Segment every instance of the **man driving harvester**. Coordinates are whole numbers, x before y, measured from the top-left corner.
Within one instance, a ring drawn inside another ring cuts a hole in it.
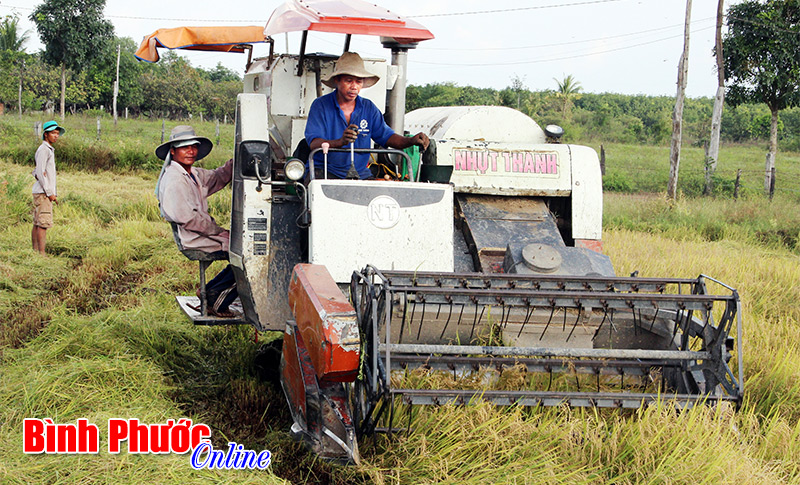
[[[370,140],[374,140],[378,145],[398,149],[403,149],[416,145],[424,151],[429,146],[429,138],[423,133],[419,133],[410,138],[395,133],[385,122],[382,114],[372,101],[359,96],[361,89],[369,88],[378,82],[379,77],[366,70],[362,59],[357,53],[346,52],[336,62],[334,71],[329,78],[322,81],[328,87],[335,88],[334,92],[317,98],[311,105],[305,131],[305,137],[311,151],[322,147],[323,143],[328,143],[330,148],[346,148],[350,146],[356,149],[370,149]],[[354,178],[367,179],[374,177],[368,168],[369,153],[332,152],[328,154],[327,171],[328,178]],[[324,178],[323,154],[318,152],[315,156],[315,178]]]

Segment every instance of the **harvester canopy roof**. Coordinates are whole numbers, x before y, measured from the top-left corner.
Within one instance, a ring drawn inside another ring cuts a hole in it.
[[[157,62],[159,58],[157,47],[172,49],[181,49],[207,51],[232,52],[241,53],[245,51],[245,44],[257,43],[266,41],[263,28],[259,26],[215,26],[213,27],[184,27],[160,29],[145,37],[135,55],[138,59],[149,62]]]
[[[273,12],[264,29],[264,36],[273,36],[280,33],[298,31],[313,31],[389,37],[401,43],[413,43],[435,38],[433,34],[419,23],[396,14],[382,7],[360,0],[290,0],[279,7]]]

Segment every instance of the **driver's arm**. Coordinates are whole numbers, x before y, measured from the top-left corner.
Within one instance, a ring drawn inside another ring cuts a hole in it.
[[[404,149],[415,145],[420,147],[422,152],[426,150],[430,142],[428,136],[421,132],[412,137],[401,136],[395,133],[388,139],[387,144],[389,147],[397,149]]]

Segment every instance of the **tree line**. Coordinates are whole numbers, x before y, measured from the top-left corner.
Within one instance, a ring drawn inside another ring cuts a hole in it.
[[[202,114],[209,118],[233,118],[235,111],[235,98],[242,88],[241,76],[219,64],[213,70],[194,67],[186,60],[171,51],[163,54],[159,63],[149,64],[138,61],[133,54],[138,46],[132,39],[111,37],[99,47],[99,52],[86,69],[65,69],[66,82],[65,101],[67,110],[74,113],[102,109],[110,111],[113,100],[113,88],[116,75],[117,47],[120,51],[118,106],[120,110],[128,109],[131,114],[176,119]],[[7,112],[17,111],[21,107],[22,111],[58,110],[61,69],[44,61],[44,52],[32,53],[0,49],[0,103],[4,104]]]
[[[671,118],[675,97],[607,93],[597,94],[580,92],[580,88],[567,95],[563,90],[564,80],[553,79],[554,89],[530,90],[516,78],[507,87],[502,89],[478,88],[450,83],[436,83],[419,86],[409,85],[407,92],[407,110],[433,106],[494,105],[510,107],[520,110],[542,125],[557,124],[565,129],[567,140],[630,143],[665,144],[672,134]],[[771,116],[770,109],[764,104],[743,103],[735,107],[728,107],[723,114],[721,134],[723,141],[737,143],[762,142],[769,139]],[[708,140],[714,99],[709,97],[687,99],[683,114],[685,142],[702,147]],[[778,120],[779,139],[783,148],[800,151],[800,107],[781,110]]]
[[[113,101],[117,59],[119,51],[119,107],[138,115],[176,119],[198,114],[211,118],[234,117],[236,95],[242,88],[240,75],[218,64],[214,69],[197,68],[173,52],[165,52],[160,63],[150,64],[137,61],[134,56],[137,45],[132,39],[113,36],[113,27],[103,16],[104,0],[44,0],[30,15],[45,49],[31,55],[24,50],[24,43],[31,33],[19,31],[17,18],[9,16],[0,21],[0,101],[7,110],[55,110],[57,99],[71,111],[109,109]],[[729,105],[722,118],[722,140],[729,142],[762,141],[776,135],[785,149],[800,149],[800,111],[794,107],[799,99],[795,72],[800,72],[797,35],[791,28],[777,29],[762,18],[768,12],[782,19],[798,14],[798,0],[774,0],[764,3],[748,0],[731,8],[728,21],[732,28],[726,40],[726,76],[731,78]],[[570,75],[561,80],[554,79],[555,89],[531,90],[516,76],[505,89],[478,88],[447,83],[408,86],[407,110],[430,106],[469,105],[500,105],[519,109],[543,125],[554,123],[565,127],[568,139],[662,144],[670,138],[673,97],[582,93],[579,82]],[[709,98],[687,99],[683,117],[687,142],[703,146],[709,138],[713,100]],[[782,81],[778,88],[745,74],[754,65],[760,73],[771,69],[768,82]],[[774,59],[779,50],[787,52],[784,64],[750,56],[768,51]],[[746,37],[751,34],[771,39],[766,48],[760,49],[759,41]]]

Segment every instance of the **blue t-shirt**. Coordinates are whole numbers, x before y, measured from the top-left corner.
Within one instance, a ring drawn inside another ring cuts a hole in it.
[[[348,124],[343,113],[337,102],[336,91],[315,99],[311,106],[308,117],[305,132],[306,141],[310,144],[315,139],[335,140],[341,138],[344,131],[351,123],[359,127],[359,135],[354,143],[356,148],[370,148],[370,139],[385,147],[389,138],[395,133],[385,122],[382,114],[372,101],[358,96],[356,100],[355,108]],[[329,152],[328,157],[328,173],[340,178],[345,178],[350,167],[350,153],[338,152]],[[367,167],[370,155],[366,153],[356,153],[354,157],[354,165],[362,179],[370,177],[371,173]],[[320,152],[315,155],[315,168],[323,168],[323,154]],[[349,144],[341,147],[347,149],[351,148]]]

